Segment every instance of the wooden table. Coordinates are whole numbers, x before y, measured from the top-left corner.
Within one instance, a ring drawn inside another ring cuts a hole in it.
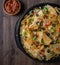
[[[3,6],[2,8],[3,2],[5,0],[0,0],[0,65],[60,65],[60,62],[50,63],[44,63],[36,62],[28,57],[22,52],[21,52],[19,48],[18,50],[18,48],[15,41],[14,35],[15,25],[17,21],[19,18],[20,17],[22,16],[25,10],[34,5],[40,3],[44,3],[42,2],[46,3],[44,2],[50,2],[51,4],[51,2],[55,3],[60,4],[60,0],[21,0],[22,6],[21,12],[17,15],[15,16],[10,16],[6,15],[3,11]]]

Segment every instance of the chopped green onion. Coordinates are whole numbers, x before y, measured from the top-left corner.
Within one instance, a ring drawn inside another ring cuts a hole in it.
[[[44,11],[48,11],[48,8],[46,7],[44,7]]]
[[[34,35],[33,40],[35,40],[36,42],[37,37],[35,36]]]
[[[50,51],[52,52],[49,53],[51,58],[52,57],[54,56],[54,52]]]
[[[27,34],[25,31],[21,34],[24,36],[28,35]]]
[[[53,26],[51,29],[51,33],[54,34],[55,30],[55,28]]]
[[[44,44],[45,44],[44,40],[42,38],[41,43]]]
[[[30,21],[31,25],[34,20],[31,16]]]
[[[46,7],[44,7],[43,10],[45,13],[48,13],[48,8]]]

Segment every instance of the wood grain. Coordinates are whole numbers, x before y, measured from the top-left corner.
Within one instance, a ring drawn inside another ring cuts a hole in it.
[[[26,10],[32,6],[38,4],[38,3],[42,3],[45,2],[43,3],[48,2],[60,4],[60,0],[20,0],[22,5],[22,8],[19,14],[15,16],[10,16],[6,15],[3,11],[3,6],[2,8],[3,4],[3,1],[5,0],[0,0],[0,65],[60,65],[60,62],[50,63],[45,63],[37,62],[36,60],[36,62],[28,57],[22,52],[21,53],[20,48],[19,50],[16,44],[14,35],[15,25],[18,19],[22,16],[25,11]]]

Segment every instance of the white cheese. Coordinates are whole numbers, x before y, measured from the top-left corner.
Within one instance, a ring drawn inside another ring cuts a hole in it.
[[[43,11],[41,10],[37,13],[41,16],[44,16]]]

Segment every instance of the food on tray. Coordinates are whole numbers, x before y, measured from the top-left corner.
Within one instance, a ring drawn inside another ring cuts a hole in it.
[[[46,60],[47,61],[51,59],[53,59],[59,56],[60,54],[60,12],[59,8],[51,6],[52,5],[45,5],[45,6],[41,8],[42,7],[37,7],[33,9],[28,13],[30,14],[27,14],[21,22],[20,33],[21,39],[23,43],[22,44],[27,53],[36,59],[42,60]]]

